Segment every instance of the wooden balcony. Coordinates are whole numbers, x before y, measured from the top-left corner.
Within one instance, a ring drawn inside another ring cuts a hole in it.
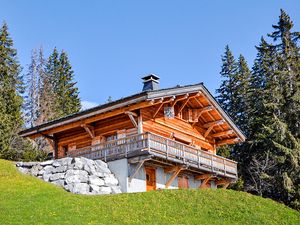
[[[78,149],[68,152],[68,157],[77,157],[81,156],[92,159],[100,159],[106,161],[110,161],[118,158],[128,158],[140,155],[151,155],[156,157],[162,159],[187,166],[189,169],[206,172],[225,177],[237,179],[237,162],[228,159],[194,147],[148,132],[124,138],[106,142],[100,144]]]

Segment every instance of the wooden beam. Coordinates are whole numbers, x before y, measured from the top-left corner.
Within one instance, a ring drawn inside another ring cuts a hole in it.
[[[142,115],[143,114],[139,113],[138,120],[138,134],[144,133],[143,132],[143,120]]]
[[[82,123],[89,124],[93,122],[101,120],[118,115],[122,114],[127,111],[134,111],[134,110],[143,108],[156,104],[156,103],[151,104],[151,101],[146,101],[129,106],[117,109],[112,110],[114,111],[109,111],[102,113],[96,114],[85,119],[80,120],[76,120],[76,121],[61,125],[60,124],[65,122],[62,122],[55,125],[55,127],[43,130],[42,132],[46,134],[52,134],[60,132],[66,130],[74,128],[80,127]],[[37,131],[35,132],[38,132],[27,136],[31,138],[35,138],[41,136],[41,132]]]
[[[214,127],[215,126],[217,125],[213,125],[207,129],[204,135],[205,139],[206,138]]]
[[[174,107],[178,101],[181,101],[186,99],[190,96],[189,95],[188,93],[183,96],[185,97],[180,98],[176,98],[176,99],[171,105],[171,107]]]
[[[201,188],[206,188],[206,184],[208,183],[210,179],[214,177],[214,175],[212,174],[201,174],[203,175],[199,175],[195,176],[195,178],[193,179],[198,180],[202,180],[201,185],[200,184],[199,188],[203,189]]]
[[[206,184],[208,183],[211,178],[212,177],[208,177],[206,178],[202,181],[200,186],[198,187],[201,189],[206,188]]]
[[[138,123],[136,121],[133,115],[131,114],[127,114],[129,117],[131,121],[135,128],[136,127],[137,128],[138,127]]]
[[[193,178],[196,180],[200,180],[213,177],[213,174],[203,174],[201,175],[197,175]]]
[[[161,109],[164,104],[165,103],[161,103],[161,104],[158,108],[154,114],[152,118],[154,119],[158,113]]]
[[[225,131],[216,133],[211,135],[213,138],[214,136],[214,138],[223,136],[233,134],[234,133],[233,130],[227,130]]]
[[[199,120],[199,119],[202,115],[203,113],[208,112],[212,110],[213,110],[213,106],[206,106],[208,107],[204,107],[200,109],[199,110],[198,114],[199,113],[197,116],[197,120]],[[197,122],[194,122],[193,125],[194,126]]]
[[[229,185],[231,182],[230,180],[226,179],[221,179],[223,180],[218,180],[216,183],[217,186],[221,185],[223,189],[226,189]]]
[[[216,120],[218,121],[214,121],[206,123],[202,126],[205,128],[208,128],[212,126],[219,125],[220,125],[224,123],[224,120]]]
[[[188,97],[184,103],[182,105],[178,111],[177,115],[179,115],[190,99],[190,97]]]
[[[95,136],[94,127],[90,125],[85,124],[81,124],[81,128],[82,126],[88,134],[89,134],[92,139],[96,137]]]
[[[165,188],[167,188],[171,185],[174,180],[183,169],[182,167],[177,167],[176,169],[167,182],[166,181]]]
[[[231,139],[226,139],[216,142],[216,145],[219,146],[229,144],[233,144],[239,142],[239,138],[229,138]]]
[[[170,173],[175,171],[181,167],[178,166],[169,166],[171,167],[164,168],[164,172],[166,173]]]
[[[158,107],[158,108],[154,114],[152,118],[154,119],[158,113],[161,109],[164,104],[166,103],[173,102],[174,101],[176,97],[174,96],[173,96],[168,100],[163,102],[163,101],[160,101],[158,102],[162,104]],[[163,98],[161,99],[163,100]]]
[[[134,171],[130,176],[128,179],[129,184],[130,184],[135,175],[136,175],[144,163],[146,161],[151,159],[145,159],[141,161],[140,161]]]
[[[125,114],[135,116],[133,117],[138,117],[137,113],[129,111],[125,111]]]
[[[53,141],[54,145],[54,158],[57,159],[58,157],[58,140],[55,134],[52,136],[54,137]]]

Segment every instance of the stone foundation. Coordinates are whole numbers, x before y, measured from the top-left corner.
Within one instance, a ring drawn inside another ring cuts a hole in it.
[[[78,194],[114,194],[121,193],[119,183],[114,174],[112,174],[106,163],[100,160],[92,160],[85,158],[82,157],[78,158],[64,158],[56,160],[51,160],[43,162],[19,162],[15,164],[21,172],[27,174],[37,177],[47,182],[49,182],[62,187],[66,190],[73,193]]]

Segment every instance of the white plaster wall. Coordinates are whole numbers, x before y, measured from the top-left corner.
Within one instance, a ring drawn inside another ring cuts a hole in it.
[[[145,192],[146,190],[146,177],[144,167],[143,165],[135,175],[130,184],[127,177],[127,192]],[[131,164],[127,167],[129,167],[129,168],[130,173],[128,174],[133,174],[136,169],[137,165],[138,164]]]
[[[135,176],[129,184],[129,179],[130,174],[134,173],[134,172],[138,164],[128,164],[127,158],[113,161],[107,163],[110,169],[115,175],[119,181],[121,188],[122,192],[146,192],[146,183],[145,168],[143,165],[138,171]],[[166,183],[172,175],[172,173],[164,173],[163,168],[156,168],[156,189],[165,189],[165,185]],[[195,180],[193,176],[188,175],[189,188],[198,188],[202,182],[199,180]],[[178,189],[178,177],[176,177],[172,183],[167,189]],[[211,188],[216,188],[216,185],[214,181],[211,181]]]
[[[123,193],[128,192],[127,188],[128,170],[128,162],[126,158],[124,159],[117,160],[109,162],[108,161],[108,166],[109,168],[115,175],[118,180],[121,187],[121,190]]]

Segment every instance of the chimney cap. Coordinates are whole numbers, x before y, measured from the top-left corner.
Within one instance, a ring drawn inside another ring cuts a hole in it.
[[[142,79],[144,83],[152,80],[153,81],[159,83],[160,76],[159,78],[157,75],[153,74],[149,74],[141,78]]]

